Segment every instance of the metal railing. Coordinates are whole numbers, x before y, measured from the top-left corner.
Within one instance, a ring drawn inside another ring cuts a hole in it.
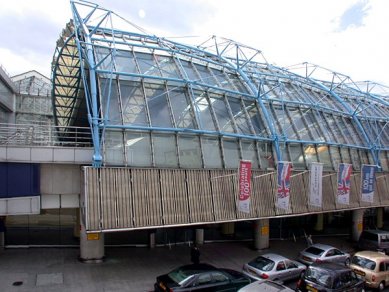
[[[0,146],[4,145],[9,146],[46,146],[69,147],[93,147],[93,143],[91,137],[90,128],[86,127],[63,127],[38,124],[12,124],[0,123]]]

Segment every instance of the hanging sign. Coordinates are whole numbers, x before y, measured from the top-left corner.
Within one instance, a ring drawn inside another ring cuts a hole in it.
[[[361,174],[361,191],[362,195],[361,199],[364,203],[365,202],[373,203],[374,199],[374,190],[375,174],[376,166],[374,165],[368,165],[364,164],[362,165]]]
[[[310,173],[309,195],[309,203],[310,205],[318,207],[322,207],[322,181],[323,163],[312,162],[310,166],[311,166]]]
[[[350,178],[351,180],[352,165],[350,164],[344,163],[340,163],[338,167],[337,186],[337,199],[338,203],[345,204],[349,204],[350,191],[351,187],[351,183]]]
[[[239,175],[239,193],[238,210],[245,213],[249,213],[250,211],[250,205],[251,183],[251,161],[240,160]]]
[[[279,161],[277,164],[277,195],[276,206],[279,208],[287,210],[289,209],[290,187],[291,164],[291,162]]]

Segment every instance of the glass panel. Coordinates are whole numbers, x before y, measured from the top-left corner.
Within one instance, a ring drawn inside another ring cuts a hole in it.
[[[218,81],[219,85],[220,86],[225,89],[233,90],[236,91],[236,89],[230,82],[226,75],[223,71],[217,70],[213,68],[211,68],[212,73],[213,73]]]
[[[328,114],[326,113],[324,114],[327,121],[328,125],[331,129],[334,135],[335,142],[334,140],[334,142],[343,144],[346,143],[346,142],[343,135],[338,126],[332,114]]]
[[[184,69],[187,76],[185,77],[183,77],[187,79],[187,80],[194,81],[199,81],[200,79],[197,73],[194,68],[193,64],[190,62],[183,60],[179,60],[179,61]],[[185,74],[183,75],[185,76]]]
[[[223,147],[224,151],[225,167],[228,168],[237,168],[239,167],[240,155],[237,141],[235,140],[229,140],[223,139]]]
[[[228,97],[228,101],[232,112],[233,118],[235,119],[235,123],[237,127],[237,129],[239,133],[248,134],[252,134],[250,127],[249,122],[246,117],[245,111],[242,109],[241,104],[241,100],[240,100],[236,98]]]
[[[256,103],[255,101],[243,100],[244,104],[244,105],[249,116],[250,120],[255,132],[258,136],[265,137],[269,137],[268,133],[266,129],[267,129],[257,108]]]
[[[194,102],[195,110],[198,114],[199,120],[199,128],[205,130],[215,131],[216,129],[212,116],[210,111],[208,102],[206,98],[206,92],[202,92],[196,90],[195,92],[194,90],[195,98]]]
[[[164,56],[157,55],[156,58],[162,73],[162,76],[169,78],[175,78],[182,79],[181,75],[172,57]]]
[[[127,164],[130,166],[152,166],[151,151],[151,147],[150,138],[148,133],[126,132],[125,135],[126,142],[125,143],[127,159]]]
[[[318,162],[318,157],[315,145],[305,145],[304,148],[304,153],[307,166],[308,165],[310,165],[312,161],[313,162]]]
[[[123,108],[123,123],[126,124],[144,126],[149,126],[146,110],[145,103],[144,95],[142,90],[142,86],[140,82],[120,81],[120,89]]]
[[[314,142],[315,141],[324,142],[325,140],[322,134],[321,133],[320,129],[313,114],[312,109],[308,111],[307,111],[304,116],[306,120],[308,129],[309,129],[311,134],[312,134]]]
[[[340,150],[341,148],[341,153],[342,161],[343,163],[347,163],[351,164],[351,160],[349,152],[349,149],[347,148],[341,147]]]
[[[106,130],[105,132],[104,143],[104,162],[105,164],[114,165],[121,164],[125,161],[124,157],[123,134],[121,131]]]
[[[195,67],[199,73],[201,77],[202,82],[206,84],[208,84],[212,86],[218,86],[218,85],[215,79],[211,73],[208,69],[208,68],[202,65],[195,64]]]
[[[139,74],[139,72],[136,66],[136,63],[134,59],[133,52],[120,50],[116,50],[116,59],[115,57],[116,65],[116,72],[132,73]],[[122,75],[120,75],[120,79],[132,80],[141,79],[138,77],[134,77]]]
[[[319,158],[319,162],[323,163],[323,169],[326,170],[332,170],[334,169],[332,165],[331,158],[329,152],[328,146],[324,145],[319,145],[317,148],[317,150]]]
[[[177,151],[176,146],[176,140],[175,136],[169,135],[156,134],[152,134],[153,144],[154,148],[154,152],[155,166],[158,167],[178,167]]]
[[[322,112],[319,113],[320,119],[318,120],[322,121],[322,128],[327,139],[327,142],[332,142],[332,143],[336,142],[336,140],[332,131],[331,127],[330,127],[328,122],[326,118],[326,115]]]
[[[280,144],[281,160],[282,161],[290,161],[289,151],[288,150],[288,146],[284,143]]]
[[[368,151],[367,155],[368,153],[369,163],[370,164],[375,164],[375,162],[372,155],[370,151]]]
[[[381,151],[380,154],[380,159],[381,167],[383,171],[387,171],[389,170],[388,157],[388,152],[386,151]]]
[[[269,111],[272,115],[273,121],[275,121],[274,125],[275,124],[277,126],[275,130],[277,131],[279,135],[284,135],[284,133],[283,129],[290,125],[289,119],[287,116],[285,111],[284,111],[282,106],[278,104],[271,104],[271,110]]]
[[[204,160],[204,167],[207,168],[222,168],[221,152],[220,151],[219,141],[218,139],[203,137],[201,139],[202,144],[202,148]]]
[[[295,115],[291,116],[291,119],[294,125],[301,140],[306,141],[310,141],[312,140],[310,136],[309,131],[307,127],[306,123],[303,117],[310,109],[301,109],[303,110],[298,109],[294,112],[292,113]]]
[[[151,125],[155,127],[164,127],[171,128],[173,127],[171,119],[170,111],[168,106],[166,90],[164,85],[160,85],[145,83],[145,89],[147,102],[151,121]]]
[[[220,131],[225,132],[235,132],[232,123],[230,114],[226,105],[224,97],[220,95],[218,95],[211,93],[210,96],[210,102],[212,106],[216,116],[219,125]]]
[[[202,166],[201,151],[200,144],[198,136],[192,136],[178,135],[178,142],[180,162],[180,167],[187,168],[201,168]]]
[[[109,71],[113,68],[112,64],[112,57],[109,57],[105,58],[109,53],[110,55],[110,49],[99,47],[95,46],[97,47],[94,47],[95,56],[96,58],[97,64],[102,60],[104,59],[101,64],[100,63],[97,69],[100,70],[105,70]],[[107,75],[109,74],[104,74]]]
[[[248,91],[245,86],[243,82],[239,79],[238,75],[230,73],[227,73],[227,75],[232,83],[238,91],[244,93],[248,93]]]
[[[338,168],[338,166],[341,161],[341,159],[339,147],[331,146],[330,147],[330,153],[332,158],[334,169],[337,170]]]
[[[270,143],[259,142],[258,144],[259,146],[259,150],[261,166],[262,169],[273,168],[275,168],[275,159],[273,156],[272,148]]]
[[[364,164],[369,164],[369,158],[368,160],[367,150],[359,150],[360,157],[361,159],[361,163]]]
[[[357,145],[365,145],[365,142],[362,140],[360,134],[359,136],[359,131],[356,131],[353,121],[349,118],[344,118],[345,122],[346,122],[347,134],[348,136],[349,134],[353,142]]]
[[[353,166],[354,169],[356,170],[360,170],[361,168],[361,163],[358,151],[357,149],[353,149],[351,148],[349,149]]]
[[[107,105],[109,95],[110,79],[100,78],[100,89],[101,95],[100,93],[102,113],[103,117],[109,121],[109,125],[110,124],[122,125],[122,119],[121,115],[120,102],[118,95],[117,84],[116,80],[112,80],[111,85],[111,96],[108,104]]]
[[[241,140],[242,159],[251,161],[252,165],[252,168],[257,169],[259,168],[257,153],[255,143],[254,141],[247,141]]]
[[[152,54],[143,53],[139,52],[135,52],[135,54],[141,73],[141,74],[153,76],[161,76],[160,72],[155,62],[154,58]]]
[[[290,155],[290,160],[292,163],[294,169],[305,169],[305,161],[303,156],[301,144],[288,144]]]
[[[291,121],[288,125],[285,125],[284,129],[284,133],[288,139],[295,140],[299,140],[299,138],[293,126],[294,125],[294,118],[296,118],[296,116],[299,116],[299,109],[297,108],[288,108],[288,113],[289,120],[293,120],[293,124]]]
[[[196,125],[192,108],[188,101],[186,89],[177,87],[169,87],[169,94],[176,128],[186,128],[197,129]]]

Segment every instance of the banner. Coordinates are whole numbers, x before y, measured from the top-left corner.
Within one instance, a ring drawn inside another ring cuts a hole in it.
[[[309,195],[309,204],[313,206],[322,207],[322,181],[323,163],[319,163],[313,162],[311,164],[310,174]]]
[[[361,174],[361,190],[362,196],[361,200],[365,202],[373,203],[374,199],[374,190],[375,174],[376,166],[374,165],[368,165],[364,164],[362,165]]]
[[[352,169],[352,165],[350,164],[344,163],[340,163],[338,168],[337,185],[337,199],[338,203],[345,204],[349,204],[350,191],[351,187],[351,183],[350,181]]]
[[[277,195],[276,206],[279,208],[287,210],[289,209],[290,187],[291,164],[291,162],[287,162],[279,161],[277,165]]]
[[[239,174],[239,194],[238,211],[244,212],[245,213],[249,213],[250,211],[250,205],[251,183],[251,162],[242,160],[240,161]]]

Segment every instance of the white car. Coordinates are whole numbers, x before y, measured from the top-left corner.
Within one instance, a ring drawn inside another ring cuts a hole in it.
[[[251,278],[255,280],[267,280],[286,281],[298,278],[303,274],[306,269],[306,266],[294,260],[292,260],[278,254],[268,253],[259,256],[255,258],[248,263],[243,266],[243,273]]]
[[[317,243],[310,246],[299,253],[298,260],[304,264],[309,265],[315,262],[332,262],[344,264],[348,265],[350,262],[350,254],[343,251],[335,247],[324,244]]]

